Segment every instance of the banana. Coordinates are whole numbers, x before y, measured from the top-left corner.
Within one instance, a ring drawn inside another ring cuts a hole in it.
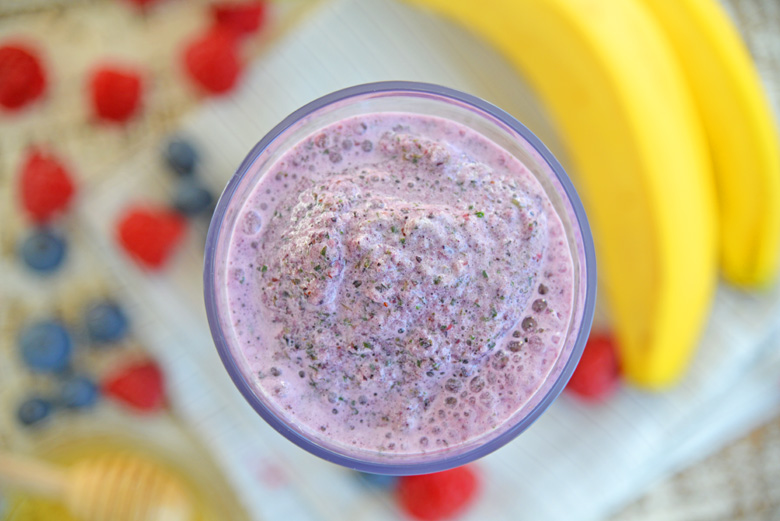
[[[749,55],[736,30],[716,0],[643,0],[659,21],[672,43],[682,64],[704,125],[714,168],[720,215],[720,251],[721,265],[725,278],[734,284],[750,287],[766,286],[775,279],[780,255],[780,143],[772,113]]]
[[[658,390],[677,381],[693,353],[710,306],[717,275],[715,195],[703,130],[681,69],[672,48],[652,14],[637,0],[408,0],[426,6],[458,20],[501,50],[521,71],[546,106],[564,140],[573,163],[575,185],[583,199],[596,241],[600,275],[618,341],[624,373],[632,383]]]

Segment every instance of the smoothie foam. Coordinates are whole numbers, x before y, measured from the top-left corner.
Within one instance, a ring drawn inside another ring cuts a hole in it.
[[[562,224],[539,182],[516,158],[477,132],[448,119],[405,113],[376,113],[342,120],[310,135],[284,154],[258,182],[243,204],[231,236],[226,271],[230,334],[252,371],[256,392],[282,417],[310,436],[352,449],[395,454],[425,453],[473,442],[508,421],[539,390],[561,355],[573,308],[573,263]]]

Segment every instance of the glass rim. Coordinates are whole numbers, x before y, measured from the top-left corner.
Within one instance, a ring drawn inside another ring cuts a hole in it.
[[[204,262],[203,282],[206,311],[211,334],[220,358],[231,379],[245,400],[269,425],[294,444],[312,454],[328,461],[363,472],[392,475],[411,475],[437,472],[460,466],[488,455],[513,440],[535,422],[560,394],[577,366],[592,326],[596,295],[596,261],[592,236],[585,211],[573,185],[562,166],[545,145],[525,125],[505,111],[478,97],[450,88],[434,84],[406,81],[383,81],[352,86],[330,93],[306,104],[292,113],[271,129],[249,152],[227,184],[218,202],[210,223],[206,239]],[[332,104],[361,96],[380,93],[417,94],[432,95],[461,103],[493,117],[521,136],[541,158],[555,175],[574,214],[574,223],[582,243],[586,276],[580,283],[584,285],[585,296],[581,312],[582,316],[577,336],[566,364],[549,390],[525,416],[495,438],[462,453],[443,456],[435,460],[416,463],[402,462],[398,463],[363,460],[326,448],[291,428],[264,404],[245,377],[229,346],[217,313],[214,278],[216,265],[215,253],[229,205],[238,187],[255,161],[271,144],[291,127],[306,117]]]

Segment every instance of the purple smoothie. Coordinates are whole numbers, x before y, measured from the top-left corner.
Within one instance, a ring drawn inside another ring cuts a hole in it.
[[[342,120],[309,136],[285,153],[258,182],[241,209],[231,236],[227,262],[228,316],[222,319],[253,372],[256,391],[281,416],[307,434],[347,448],[393,454],[420,454],[473,442],[505,423],[535,395],[557,363],[570,325],[574,285],[573,263],[562,223],[540,184],[521,162],[484,136],[451,120],[407,113],[381,113]]]

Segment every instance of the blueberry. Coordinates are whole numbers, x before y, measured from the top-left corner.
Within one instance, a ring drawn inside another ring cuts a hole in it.
[[[95,342],[106,343],[115,342],[122,339],[126,334],[128,330],[128,321],[122,309],[113,301],[106,300],[92,304],[87,310],[85,316],[86,327],[90,338]]]
[[[29,426],[36,424],[44,420],[51,414],[52,406],[48,400],[37,397],[33,397],[22,402],[17,409],[17,418],[21,424]]]
[[[357,472],[359,477],[366,485],[381,489],[390,489],[396,482],[398,477],[394,476],[377,474],[361,472]]]
[[[164,155],[165,160],[169,167],[175,172],[186,177],[194,173],[198,159],[198,154],[194,146],[188,141],[179,138],[175,138],[168,142]]]
[[[60,391],[60,399],[63,406],[72,409],[80,409],[89,407],[95,404],[99,396],[99,391],[97,386],[91,378],[84,376],[73,376],[63,381]]]
[[[192,179],[183,179],[178,183],[173,201],[173,206],[177,211],[186,216],[195,216],[203,213],[210,209],[214,200],[213,195],[204,187]]]
[[[55,234],[48,230],[41,229],[35,231],[22,242],[20,250],[20,255],[25,264],[30,268],[38,272],[50,272],[56,270],[62,262],[66,253],[66,244],[63,238]]]
[[[64,370],[68,365],[72,350],[72,342],[69,334],[61,323],[51,320],[45,320],[27,326],[21,333],[18,339],[18,344],[22,358],[30,369],[40,372],[58,372]]]

